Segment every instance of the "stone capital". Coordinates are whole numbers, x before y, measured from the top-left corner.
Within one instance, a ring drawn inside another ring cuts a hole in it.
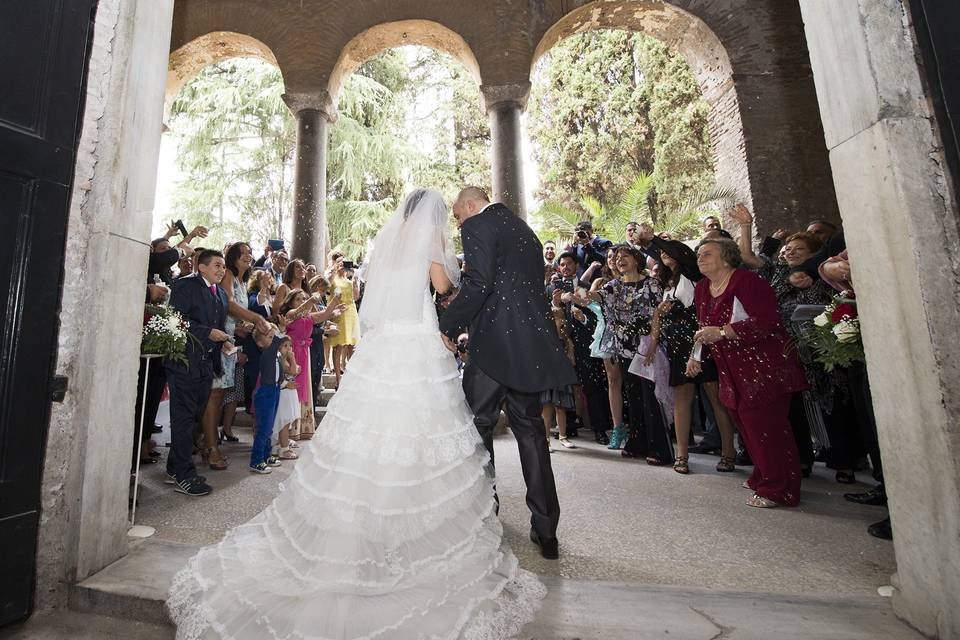
[[[525,110],[531,87],[530,81],[519,83],[493,86],[489,85],[481,85],[480,90],[483,96],[485,107],[488,112],[501,105],[508,104],[516,105],[521,110]]]
[[[336,120],[337,113],[328,91],[324,90],[316,92],[306,92],[284,93],[281,97],[295,117],[304,110],[314,110],[320,112],[326,120],[332,123]]]

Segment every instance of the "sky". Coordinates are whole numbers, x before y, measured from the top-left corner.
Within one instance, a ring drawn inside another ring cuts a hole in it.
[[[171,202],[174,189],[177,183],[182,177],[176,166],[177,141],[172,133],[165,132],[162,137],[159,157],[157,187],[155,197],[152,237],[158,237],[165,231],[169,222],[174,218]],[[527,134],[527,118],[525,113],[521,119],[523,131],[522,145],[527,211],[532,211],[540,206],[533,196],[539,185],[539,173],[537,165],[533,158],[530,140]],[[418,93],[416,101],[410,105],[409,119],[421,119],[435,110],[439,97],[435,89]],[[416,134],[427,127],[416,127],[410,126],[410,141],[422,151],[434,149],[434,140]],[[415,59],[418,53],[418,47],[402,47],[401,49],[411,62]],[[226,218],[236,220],[240,217],[236,212],[227,210],[224,214]],[[285,237],[289,239],[292,235],[291,224],[288,220],[285,230]],[[478,88],[477,99],[481,100]]]

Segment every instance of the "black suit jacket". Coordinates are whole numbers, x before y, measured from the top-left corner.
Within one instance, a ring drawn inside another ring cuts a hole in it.
[[[175,280],[171,288],[170,304],[189,324],[189,331],[198,341],[199,345],[193,340],[187,341],[187,355],[191,377],[196,377],[211,364],[216,375],[222,374],[221,359],[219,353],[221,345],[210,340],[209,336],[211,329],[224,330],[228,300],[224,291],[218,284],[216,297],[212,295],[203,278],[198,273]],[[168,360],[165,365],[170,369],[183,371],[183,365]]]
[[[549,303],[543,285],[544,266],[541,243],[526,223],[501,204],[496,203],[464,222],[461,229],[466,267],[459,293],[440,319],[440,330],[454,341],[463,328],[468,327],[470,337],[468,349],[471,366],[477,366],[489,377],[510,389],[523,392],[537,392],[577,383],[576,375],[564,353],[549,311]]]
[[[578,243],[573,246],[577,257],[578,267],[578,276],[582,276],[584,272],[592,262],[600,262],[602,266],[606,264],[606,258],[608,250],[613,246],[613,242],[595,235],[588,244],[584,245]],[[599,270],[594,273],[594,280],[602,275]]]
[[[171,248],[166,251],[158,253],[151,251],[148,262],[148,283],[153,284],[153,275],[159,275],[162,281],[168,286],[172,285],[173,280],[171,268],[177,264],[180,258],[179,251],[175,248]]]

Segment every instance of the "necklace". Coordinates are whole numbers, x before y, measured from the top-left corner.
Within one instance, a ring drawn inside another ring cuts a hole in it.
[[[724,290],[728,282],[732,275],[733,271],[734,270],[730,270],[724,278],[720,282],[714,283],[712,281],[709,287],[712,294],[717,295]]]

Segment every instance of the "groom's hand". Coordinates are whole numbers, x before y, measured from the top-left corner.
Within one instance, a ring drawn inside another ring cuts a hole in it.
[[[450,351],[455,354],[457,350],[456,344],[445,334],[441,333],[441,337],[443,341],[445,347]]]

